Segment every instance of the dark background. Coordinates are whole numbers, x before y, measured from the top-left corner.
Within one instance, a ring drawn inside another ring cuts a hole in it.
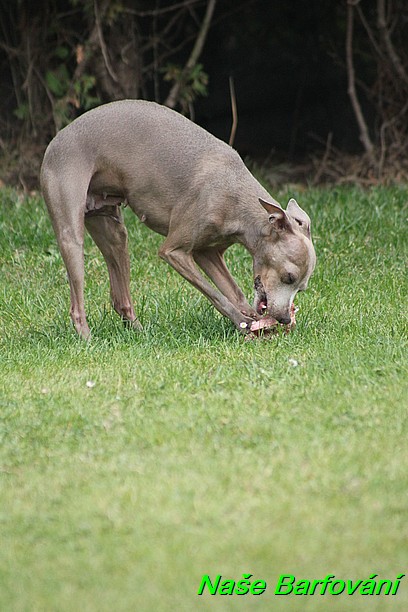
[[[33,2],[0,0],[0,74],[2,89],[0,104],[0,176],[4,182],[19,182],[25,186],[35,185],[39,164],[46,144],[58,130],[81,113],[98,104],[126,97],[153,99],[164,104],[174,80],[168,78],[170,66],[184,67],[197,39],[209,0],[116,0],[62,0]],[[239,120],[234,145],[242,155],[266,163],[277,160],[296,165],[315,156],[323,156],[330,142],[330,159],[343,156],[338,173],[346,172],[345,158],[367,154],[360,139],[361,133],[348,93],[348,75],[346,61],[347,0],[218,0],[198,63],[198,73],[208,80],[205,96],[201,84],[195,92],[187,83],[185,93],[192,98],[188,104],[179,100],[175,107],[227,142],[232,123],[229,78],[234,78]],[[408,71],[408,4],[402,0],[382,0],[386,17],[386,30],[379,28],[379,0],[362,0],[353,6],[353,56],[356,92],[375,152],[365,166],[354,174],[383,179],[388,162],[388,175],[406,152],[408,83],[403,80]],[[401,74],[387,46],[384,31],[388,34],[401,67]],[[78,51],[88,59],[79,66]],[[118,81],[110,77],[107,61]]]
[[[239,114],[239,126],[235,147],[251,155],[268,155],[272,149],[284,156],[293,158],[315,148],[317,143],[315,136],[325,139],[332,130],[335,144],[349,150],[358,148],[358,135],[347,95],[346,71],[344,65],[344,6],[340,3],[317,0],[299,0],[292,2],[275,2],[266,0],[252,3],[225,23],[215,24],[210,33],[202,60],[211,77],[209,98],[198,104],[199,113],[208,118],[209,129],[228,140],[230,125],[229,74],[234,78]]]

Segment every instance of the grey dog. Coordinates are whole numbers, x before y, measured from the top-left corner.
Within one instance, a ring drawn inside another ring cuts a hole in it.
[[[78,335],[87,338],[90,334],[84,307],[84,230],[85,226],[102,253],[108,268],[113,306],[125,321],[139,328],[130,294],[130,269],[127,233],[119,205],[126,203],[149,228],[166,237],[158,254],[195,287],[203,293],[220,313],[229,318],[240,331],[249,333],[254,322],[266,314],[284,324],[291,322],[291,310],[296,292],[305,289],[317,261],[311,238],[310,218],[292,198],[284,211],[248,170],[235,150],[175,111],[149,101],[125,100],[103,105],[84,114],[58,133],[46,149],[41,171],[41,186],[68,275],[71,295],[71,317]],[[255,291],[253,307],[249,304],[227,268],[223,256],[226,249],[234,243],[240,243],[252,254]],[[200,272],[200,267],[211,282]]]

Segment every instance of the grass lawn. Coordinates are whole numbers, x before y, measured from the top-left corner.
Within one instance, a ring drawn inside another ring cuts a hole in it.
[[[397,596],[327,595],[277,597],[273,590],[281,573],[312,581],[334,573],[337,579],[366,580],[372,575],[391,580],[408,571],[407,248],[408,189],[398,187],[367,190],[344,188],[275,194],[284,202],[293,195],[312,217],[318,265],[307,292],[298,295],[298,326],[292,334],[247,343],[195,290],[156,256],[162,238],[150,232],[126,209],[132,260],[132,295],[145,332],[138,334],[123,328],[109,304],[107,271],[101,256],[88,237],[86,244],[86,306],[93,337],[88,345],[75,336],[68,317],[69,295],[66,275],[41,198],[21,199],[13,190],[0,191],[0,610],[7,612],[58,611],[98,612],[227,610],[408,610],[408,576],[402,580]],[[269,583],[263,596],[196,595],[203,574],[239,580],[244,572]],[[234,246],[227,257],[231,270],[252,300],[251,258],[243,249]]]

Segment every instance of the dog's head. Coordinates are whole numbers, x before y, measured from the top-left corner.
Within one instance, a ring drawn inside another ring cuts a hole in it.
[[[291,320],[291,309],[296,293],[306,289],[310,277],[315,267],[316,257],[311,237],[311,224],[309,216],[302,210],[294,199],[289,200],[286,212],[276,203],[271,203],[259,198],[261,204],[267,213],[258,245],[254,258],[254,276],[255,290],[254,309],[260,314],[268,314],[281,323],[288,324]]]

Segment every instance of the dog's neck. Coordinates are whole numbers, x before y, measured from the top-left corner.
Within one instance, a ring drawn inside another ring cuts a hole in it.
[[[268,214],[264,209],[259,202],[259,198],[263,198],[279,205],[274,199],[248,171],[246,180],[239,185],[234,198],[234,217],[237,221],[238,225],[238,230],[236,233],[236,241],[244,246],[252,256],[259,250],[259,242],[265,237],[265,230],[268,226]]]

